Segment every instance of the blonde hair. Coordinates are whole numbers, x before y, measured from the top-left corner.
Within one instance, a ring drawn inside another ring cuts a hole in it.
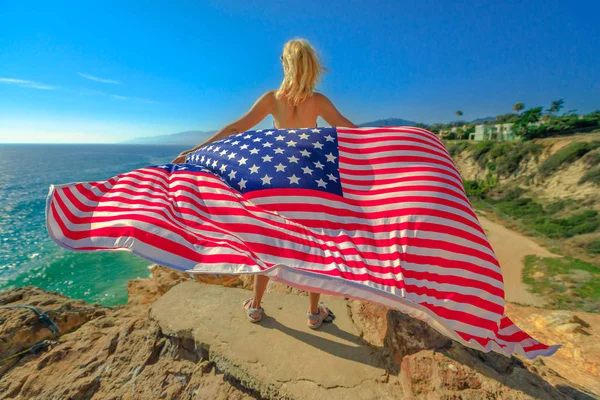
[[[312,96],[313,92],[321,77],[326,70],[321,63],[312,45],[305,39],[292,39],[285,44],[283,48],[282,60],[284,71],[284,78],[280,87],[275,94],[277,100],[285,97],[289,104],[293,105],[297,105],[303,102],[307,99]]]

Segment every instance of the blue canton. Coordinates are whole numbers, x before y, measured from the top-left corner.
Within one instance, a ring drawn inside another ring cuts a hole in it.
[[[178,169],[185,168],[196,169],[199,165],[219,176],[231,186],[242,193],[263,189],[282,188],[290,189],[297,188],[317,190],[343,196],[339,176],[339,154],[336,128],[308,128],[306,129],[279,129],[248,131],[224,138],[187,155],[186,166],[174,167]]]

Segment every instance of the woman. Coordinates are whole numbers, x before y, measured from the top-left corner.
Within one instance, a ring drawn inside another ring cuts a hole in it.
[[[274,119],[275,127],[279,129],[296,128],[315,126],[319,116],[332,126],[356,127],[355,125],[343,116],[325,95],[313,92],[323,73],[324,69],[310,43],[304,39],[293,39],[285,44],[280,58],[283,66],[284,78],[279,89],[266,92],[260,97],[246,114],[236,121],[224,127],[206,142],[180,154],[173,162],[178,163],[185,163],[185,155],[203,146],[231,135],[247,131],[259,123],[270,114]],[[264,310],[261,306],[262,298],[268,283],[269,278],[262,275],[256,275],[254,283],[254,296],[243,304],[250,322],[259,322],[262,318]],[[309,293],[308,326],[313,329],[318,329],[323,323],[333,320],[334,316],[328,308],[319,302],[320,295],[316,293]]]

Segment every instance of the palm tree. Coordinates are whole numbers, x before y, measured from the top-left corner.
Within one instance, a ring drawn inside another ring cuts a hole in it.
[[[562,99],[558,99],[560,100],[553,101],[551,104],[550,108],[547,110],[550,115],[554,116],[554,114],[557,114],[564,106],[564,100]]]
[[[524,108],[524,103],[520,102],[515,104],[514,104],[512,108],[515,112],[520,113]]]
[[[459,118],[464,115],[463,114],[463,112],[461,110],[457,110],[459,111],[456,111],[457,119],[457,123],[459,122]]]

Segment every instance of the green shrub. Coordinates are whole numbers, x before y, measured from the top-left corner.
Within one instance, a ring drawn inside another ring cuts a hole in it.
[[[467,141],[453,141],[449,142],[445,142],[446,147],[450,154],[453,158],[461,153],[467,148],[469,147],[469,142]]]
[[[480,166],[482,168],[484,168],[486,163],[486,159],[485,155],[492,149],[494,145],[494,141],[481,141],[475,145],[472,151],[472,154],[475,160]]]
[[[521,221],[526,226],[550,238],[556,239],[572,237],[578,235],[596,231],[600,226],[600,216],[597,211],[589,210],[577,213],[565,218],[560,218],[552,217],[552,213],[564,206],[564,203],[553,203],[545,207],[531,198],[527,197],[521,197],[523,189],[515,188],[499,199],[487,199],[501,211],[506,214]]]
[[[580,183],[590,182],[592,183],[600,186],[600,166],[597,166],[597,167],[589,169],[582,177],[579,182]]]
[[[571,163],[577,160],[589,152],[599,147],[600,147],[600,142],[596,141],[592,142],[575,142],[571,143],[557,151],[557,152],[548,158],[540,167],[540,172],[542,176],[547,177],[555,171],[562,165]]]
[[[600,149],[596,149],[587,153],[582,159],[587,165],[592,167],[600,165]]]
[[[587,244],[586,249],[587,252],[591,254],[600,254],[600,240],[597,239]]]

